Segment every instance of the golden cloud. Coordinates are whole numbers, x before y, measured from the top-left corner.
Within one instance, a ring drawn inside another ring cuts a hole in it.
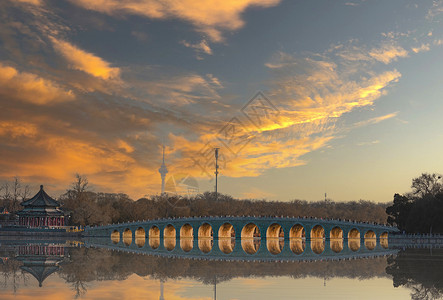
[[[399,46],[393,45],[384,45],[384,46],[380,48],[376,48],[372,49],[369,53],[369,55],[377,60],[386,64],[388,64],[392,61],[397,59],[399,57],[405,57],[409,54],[408,53],[405,49]]]
[[[115,67],[111,67],[109,63],[105,61],[101,58],[95,55],[82,50],[75,46],[65,41],[59,40],[53,37],[50,37],[56,51],[60,53],[68,62],[71,68],[73,69],[82,71],[91,75],[105,80],[114,79],[119,79],[120,69]]]
[[[75,98],[74,93],[70,90],[65,90],[56,83],[50,80],[42,78],[34,74],[27,72],[20,72],[15,68],[5,65],[0,62],[0,94],[6,99],[18,99],[18,100],[34,104],[41,105],[74,100]]]
[[[111,15],[121,16],[123,14],[139,15],[154,19],[169,19],[173,18],[187,21],[194,25],[198,30],[208,35],[212,41],[219,42],[223,40],[222,33],[223,30],[236,30],[240,28],[244,25],[241,15],[248,7],[270,7],[279,4],[280,0],[190,0],[177,1],[173,0],[128,0],[124,1],[114,0],[97,0],[93,1],[85,0],[70,0],[74,4],[80,6],[86,9],[97,11]]]
[[[108,191],[128,193],[132,196],[137,197],[151,192],[155,193],[156,187],[159,180],[156,171],[141,165],[131,155],[134,151],[134,147],[124,140],[111,141],[97,138],[93,141],[88,141],[86,137],[78,138],[57,135],[50,132],[37,124],[23,122],[9,121],[0,123],[0,135],[5,146],[1,151],[2,155],[6,155],[9,159],[0,161],[1,168],[0,177],[9,178],[18,175],[26,181],[44,181],[65,189],[72,180],[74,174],[79,173],[87,175],[90,180],[94,185]]]
[[[42,1],[40,0],[14,0],[21,3],[30,4],[37,6],[38,6],[42,5]]]
[[[398,112],[393,112],[395,113],[392,113],[377,117],[367,120],[355,123],[354,126],[355,127],[359,127],[368,125],[375,124],[382,122],[382,121],[390,119],[396,117],[398,114]]]

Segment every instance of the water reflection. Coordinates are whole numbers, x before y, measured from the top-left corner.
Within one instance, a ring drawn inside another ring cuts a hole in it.
[[[324,252],[325,250],[325,240],[323,239],[316,238],[311,240],[311,247],[312,251],[316,254],[320,254]]]
[[[155,249],[159,248],[160,244],[160,239],[159,237],[155,238],[157,237],[151,237],[153,238],[149,238],[149,245],[152,249],[156,250]]]
[[[261,241],[260,239],[256,238],[242,238],[241,241],[241,245],[244,252],[251,255],[256,253],[260,247]]]
[[[146,241],[145,237],[136,237],[135,240],[135,244],[140,248],[144,246]]]
[[[366,248],[366,249],[371,250],[375,249],[376,245],[376,239],[374,238],[367,238],[369,239],[365,239],[364,244]]]
[[[350,248],[353,252],[357,252],[360,248],[361,242],[360,238],[356,239],[354,238],[352,239],[348,239],[348,244],[349,250]]]
[[[183,251],[188,252],[192,250],[193,248],[193,238],[181,238],[180,241],[180,246]]]
[[[118,244],[120,240],[120,234],[116,229],[111,235],[111,240],[112,240],[114,244]]]
[[[389,238],[380,238],[380,244],[384,249],[388,249],[389,248],[388,239]]]
[[[293,238],[295,239],[290,239],[290,248],[292,251],[294,253],[298,255],[302,254],[305,250],[306,246],[306,242],[305,239],[299,238]]]
[[[387,261],[388,265],[385,272],[393,277],[393,286],[397,288],[398,287],[404,286],[412,290],[411,299],[439,299],[443,298],[443,259],[443,248],[433,249],[432,246],[428,249],[423,249],[407,248],[403,250],[395,257],[389,257]]]
[[[267,248],[270,253],[275,255],[281,253],[283,249],[284,245],[284,239],[278,238],[269,238],[271,239],[267,239],[266,242]]]
[[[199,238],[198,241],[198,246],[200,250],[204,253],[208,253],[211,252],[213,246],[213,242],[214,243],[212,238]]]
[[[123,238],[123,242],[126,246],[130,246],[132,242],[132,237],[130,236],[125,236],[124,234]]]
[[[219,248],[224,254],[229,254],[233,252],[235,247],[235,238],[230,238],[221,238],[218,240]]]
[[[175,248],[176,244],[176,238],[174,237],[166,237],[168,238],[164,238],[164,246],[168,251],[172,251]]]
[[[195,238],[180,239],[180,247],[175,248],[176,239],[149,239],[150,246],[155,242],[158,248],[155,252],[148,245],[139,247],[138,237],[134,241],[129,247],[122,241],[115,245],[113,240],[107,239],[100,245],[98,240],[90,241],[86,240],[84,246],[64,241],[52,242],[19,242],[0,243],[0,274],[5,276],[6,287],[16,291],[20,289],[33,289],[27,282],[35,283],[44,287],[48,286],[66,289],[58,293],[80,296],[88,293],[88,287],[95,287],[99,282],[108,281],[102,285],[109,290],[113,289],[113,282],[124,280],[129,291],[137,282],[133,275],[149,280],[160,280],[166,283],[187,278],[188,286],[191,279],[197,282],[211,285],[225,282],[224,286],[228,287],[233,278],[253,278],[257,280],[263,276],[274,282],[270,278],[277,277],[274,284],[283,277],[293,279],[310,277],[330,280],[335,277],[355,279],[356,283],[368,278],[384,278],[389,281],[392,275],[394,287],[404,286],[411,289],[413,299],[429,299],[441,297],[443,290],[443,259],[443,249],[406,249],[396,256],[397,250],[387,249],[381,246],[382,240],[372,250],[368,250],[375,241],[371,240],[355,252],[345,246],[354,244],[359,245],[358,241],[337,239],[333,240],[316,239],[311,241],[295,237],[286,242],[279,239],[262,240],[270,250],[274,248],[281,253],[266,255],[265,244],[261,245],[264,251],[256,258],[235,260],[218,259],[229,252],[229,258],[244,254],[243,247],[256,252],[260,247],[260,239],[241,239],[242,247],[235,247],[236,239],[228,238],[217,240],[203,238],[199,247],[210,250],[208,255],[203,255],[201,260],[185,259],[175,256],[178,251],[194,256],[200,251],[195,244]],[[302,257],[308,258],[295,263],[283,261],[282,257],[286,259]],[[149,254],[149,250],[157,255],[140,255],[136,253]],[[67,286],[60,286],[60,277]],[[353,252],[356,259],[348,260]],[[236,287],[243,290],[247,287],[241,285]],[[276,299],[281,296],[276,288]],[[53,280],[59,284],[47,284]],[[266,257],[273,258],[268,261],[264,260]],[[364,259],[357,259],[361,254]],[[161,256],[163,250],[167,255]],[[305,251],[307,247],[313,251]],[[172,253],[167,249],[175,249]],[[116,299],[121,294],[115,294]],[[122,287],[117,284],[116,288]]]
[[[331,250],[335,252],[336,253],[340,253],[344,248],[344,246],[343,239],[332,239],[331,238],[330,243]]]

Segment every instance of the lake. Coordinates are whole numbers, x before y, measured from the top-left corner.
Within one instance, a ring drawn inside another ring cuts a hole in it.
[[[366,241],[339,240],[335,241],[275,240],[268,241],[255,239],[248,241],[231,239],[198,241],[192,239],[186,242],[162,240],[133,243],[105,239],[24,241],[12,238],[0,241],[0,299],[206,299],[422,299],[440,299],[443,294],[443,249],[428,245],[415,246],[401,245],[392,246]]]

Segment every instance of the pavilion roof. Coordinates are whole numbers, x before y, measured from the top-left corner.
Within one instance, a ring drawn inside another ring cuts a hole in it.
[[[21,203],[22,206],[27,207],[60,207],[60,203],[51,197],[44,191],[43,186],[42,184],[39,191],[35,196],[28,200]]]

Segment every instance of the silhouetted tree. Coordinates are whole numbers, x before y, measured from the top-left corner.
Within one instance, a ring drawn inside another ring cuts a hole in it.
[[[397,226],[401,230],[410,233],[415,233],[436,232],[443,233],[443,220],[441,217],[443,213],[443,192],[440,175],[423,173],[421,176],[412,180],[412,186],[413,191],[404,195],[395,194],[393,204],[385,209],[388,216],[388,223]]]

